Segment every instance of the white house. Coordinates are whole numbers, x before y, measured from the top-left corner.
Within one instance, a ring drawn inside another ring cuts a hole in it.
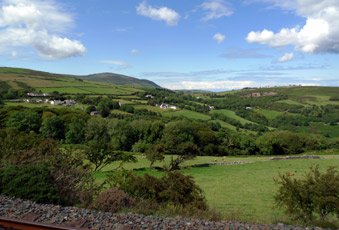
[[[60,105],[64,104],[64,101],[58,100],[51,100],[50,103],[52,105]]]
[[[159,107],[162,109],[171,109],[175,110],[178,108],[176,106],[167,104],[166,103],[162,103]]]
[[[146,95],[145,98],[148,98],[153,99],[155,97],[152,95]]]

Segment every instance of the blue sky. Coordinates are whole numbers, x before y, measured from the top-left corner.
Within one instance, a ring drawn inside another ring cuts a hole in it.
[[[114,72],[151,80],[164,87],[175,89],[196,89],[219,90],[258,86],[269,86],[294,84],[311,85],[339,85],[339,0],[198,0],[194,1],[182,0],[99,0],[77,0],[73,1],[59,0],[0,0],[0,65],[5,66],[29,68],[57,73],[80,74],[89,74],[101,72]]]

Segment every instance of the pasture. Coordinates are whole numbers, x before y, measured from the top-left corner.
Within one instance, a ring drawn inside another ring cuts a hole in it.
[[[278,187],[275,183],[274,179],[278,177],[279,173],[285,173],[289,172],[298,176],[302,176],[312,166],[319,165],[320,169],[323,170],[330,166],[339,166],[339,156],[337,151],[332,155],[322,155],[320,159],[303,159],[272,161],[267,157],[206,157],[198,157],[183,164],[182,172],[193,177],[196,182],[203,190],[210,207],[220,212],[225,220],[236,220],[261,223],[289,222],[289,218],[282,210],[275,206],[274,197]],[[122,165],[126,169],[134,169],[139,174],[147,173],[160,176],[163,173],[149,167],[149,163],[143,156],[137,155],[138,162],[134,163],[129,163]],[[95,174],[97,180],[102,182],[105,177],[105,171],[113,170],[118,168],[120,164],[116,163],[103,169],[102,171]],[[240,162],[244,164],[226,165],[216,165],[201,167],[195,167],[194,165],[207,163],[226,162]],[[162,166],[169,163],[171,156],[166,156],[165,162],[156,163],[155,166]]]

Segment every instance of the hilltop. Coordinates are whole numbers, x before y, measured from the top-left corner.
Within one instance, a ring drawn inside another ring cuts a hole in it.
[[[58,74],[28,69],[18,68],[0,67],[0,81],[8,87],[15,89],[22,89],[33,88],[47,93],[55,91],[62,93],[68,93],[73,94],[77,93],[86,94],[128,94],[131,92],[137,92],[144,88],[161,88],[153,82],[122,75],[110,73],[95,74],[82,76],[83,75]]]
[[[83,76],[77,76],[77,78],[78,78],[91,81],[101,82],[110,83],[116,85],[121,85],[138,87],[159,88],[161,87],[159,86],[153,82],[145,79],[139,79],[119,74],[109,73],[100,73],[98,74],[94,74]]]

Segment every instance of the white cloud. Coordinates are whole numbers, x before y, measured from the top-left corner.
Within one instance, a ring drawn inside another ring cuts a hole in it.
[[[251,81],[236,81],[226,80],[224,81],[183,81],[179,83],[175,83],[167,85],[166,87],[170,89],[186,89],[191,90],[196,89],[207,90],[228,89],[240,89],[246,87],[250,87],[254,86],[255,83]]]
[[[278,47],[290,45],[294,46],[296,50],[306,53],[339,53],[339,1],[335,0],[288,0],[284,1],[272,0],[255,0],[258,1],[273,4],[273,6],[280,7],[286,10],[292,11],[297,15],[305,18],[305,24],[301,26],[297,26],[290,28],[282,28],[279,32],[275,33],[273,31],[265,29],[261,31],[253,31],[248,34],[246,40],[251,43],[257,43],[271,46],[272,47]]]
[[[203,21],[207,21],[220,18],[222,17],[229,16],[233,14],[233,11],[229,5],[229,4],[222,0],[208,0],[210,1],[206,1],[201,4],[201,8],[206,12],[203,18]]]
[[[133,67],[128,63],[124,61],[118,60],[103,60],[99,62],[103,64],[113,65],[118,67],[118,69],[125,69]]]
[[[155,20],[165,21],[167,25],[172,26],[178,25],[177,24],[180,18],[180,15],[174,10],[167,7],[160,7],[156,8],[146,4],[146,2],[141,2],[137,7],[137,12],[138,14],[143,16],[148,17]]]
[[[287,62],[293,60],[294,56],[294,54],[292,53],[287,53],[285,54],[277,60],[279,61],[277,62]]]
[[[216,42],[220,44],[221,43],[225,40],[225,35],[224,35],[220,33],[216,33],[213,37],[214,40],[216,40]]]
[[[137,55],[141,52],[137,49],[133,49],[129,52],[133,55]]]
[[[0,9],[0,52],[4,52],[9,49],[14,50],[12,49],[23,47],[30,47],[36,50],[41,57],[53,59],[58,59],[82,55],[85,53],[86,49],[82,43],[76,40],[72,40],[68,38],[58,35],[63,34],[72,26],[73,22],[72,16],[68,13],[65,13],[54,1],[50,0],[43,1],[41,0],[5,0],[1,2]]]

